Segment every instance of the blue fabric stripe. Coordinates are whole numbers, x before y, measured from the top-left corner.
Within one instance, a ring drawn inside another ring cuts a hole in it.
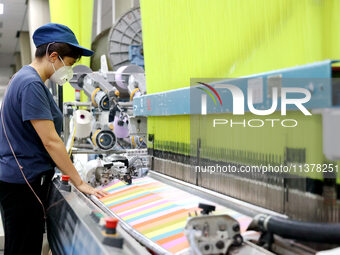
[[[125,221],[128,223],[129,223],[142,218],[155,214],[159,212],[167,210],[178,206],[174,204],[175,205],[170,205],[168,206],[154,211],[144,214],[141,215],[130,219]]]
[[[183,232],[184,228],[178,228],[180,229],[176,229],[162,234],[151,238],[151,240],[155,242],[162,239],[167,238],[167,237],[175,235],[179,233]]]

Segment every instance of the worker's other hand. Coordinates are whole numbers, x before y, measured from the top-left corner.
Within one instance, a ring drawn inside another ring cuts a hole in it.
[[[86,194],[93,195],[94,195],[99,198],[103,196],[108,195],[108,192],[107,192],[103,190],[96,189],[86,183],[82,182],[80,185],[76,186],[77,189],[82,192]]]

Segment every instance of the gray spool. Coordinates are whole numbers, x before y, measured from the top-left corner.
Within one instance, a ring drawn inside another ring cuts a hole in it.
[[[112,27],[108,36],[108,57],[111,67],[115,70],[122,66],[130,64],[129,57],[129,45],[142,45],[142,30],[141,23],[140,8],[138,7],[132,9],[119,18],[115,25]]]

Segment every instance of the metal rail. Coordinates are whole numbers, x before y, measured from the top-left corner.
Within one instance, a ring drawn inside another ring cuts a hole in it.
[[[226,207],[234,210],[250,217],[253,217],[259,214],[263,214],[277,216],[281,217],[288,218],[286,215],[278,213],[274,211],[267,209],[245,202],[222,194],[199,186],[194,185],[166,175],[150,170],[149,172],[149,176],[164,183],[171,185],[195,195],[214,202]]]

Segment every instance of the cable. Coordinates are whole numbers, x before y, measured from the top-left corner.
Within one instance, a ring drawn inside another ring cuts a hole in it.
[[[116,141],[119,146],[124,150],[125,149],[120,143],[117,138],[117,141]]]
[[[21,165],[18,160],[11,144],[8,137],[4,123],[3,115],[4,103],[5,101],[8,88],[11,82],[14,77],[14,74],[13,76],[9,82],[5,93],[3,103],[2,101],[1,114],[1,119],[2,125],[4,132],[6,138],[11,151],[19,168],[24,179],[27,184],[37,199],[41,205],[43,210],[44,217],[45,221],[47,219],[46,212],[45,208],[41,200],[32,187],[28,181],[23,171],[23,167]]]
[[[271,233],[276,234],[284,238],[293,239],[301,241],[320,243],[326,244],[340,244],[340,224],[327,223],[307,222],[293,220],[275,216],[269,216],[260,214],[255,217],[252,224],[247,228],[250,230],[258,229],[261,231],[267,231]]]

